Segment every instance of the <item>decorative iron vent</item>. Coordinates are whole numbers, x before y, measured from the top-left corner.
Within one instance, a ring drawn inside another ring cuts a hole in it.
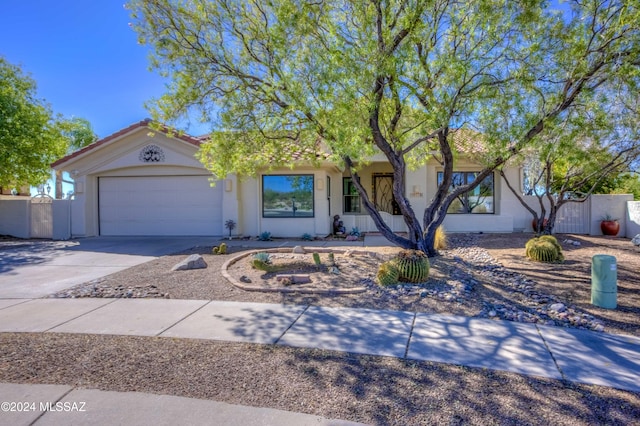
[[[159,147],[155,145],[151,144],[144,147],[141,151],[139,155],[139,161],[146,163],[155,163],[164,162],[165,158],[164,151]]]

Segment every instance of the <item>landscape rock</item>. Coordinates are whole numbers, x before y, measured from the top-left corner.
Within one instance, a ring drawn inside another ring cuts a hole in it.
[[[200,269],[207,268],[207,264],[204,260],[201,255],[193,254],[188,257],[184,260],[174,266],[171,270],[174,271],[190,270],[195,269]]]
[[[566,310],[566,306],[562,303],[554,303],[548,308],[552,311],[556,311],[554,312],[560,313],[564,312]]]
[[[633,245],[638,246],[640,246],[640,234],[637,234],[631,241]]]
[[[297,254],[305,254],[305,250],[301,247],[303,246],[296,246],[292,249],[292,253]]]

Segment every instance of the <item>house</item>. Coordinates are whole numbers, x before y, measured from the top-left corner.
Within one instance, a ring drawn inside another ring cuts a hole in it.
[[[58,160],[51,167],[69,172],[75,182],[75,196],[71,211],[71,232],[73,236],[166,235],[191,235],[214,236],[225,234],[224,224],[229,218],[238,224],[233,233],[254,236],[266,231],[280,237],[298,237],[305,233],[324,236],[332,232],[333,215],[340,215],[347,230],[357,226],[362,231],[376,231],[374,224],[361,205],[360,198],[346,173],[331,163],[323,162],[318,166],[305,165],[259,173],[257,178],[240,179],[235,175],[211,185],[211,175],[194,156],[204,138],[152,130],[147,119],[119,131]],[[496,172],[471,194],[453,203],[443,224],[449,232],[510,232],[530,229],[531,218],[502,181]],[[386,222],[398,233],[407,229],[391,195],[392,168],[381,153],[359,171],[361,179]],[[442,166],[433,158],[427,165],[407,174],[407,194],[416,214],[420,216],[435,192]],[[459,159],[455,169],[454,182],[463,183],[480,167]],[[514,167],[507,170],[508,177],[516,184],[520,183],[520,170]]]

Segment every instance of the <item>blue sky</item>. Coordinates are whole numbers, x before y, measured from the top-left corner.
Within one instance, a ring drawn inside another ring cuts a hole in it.
[[[36,81],[38,97],[47,101],[54,111],[67,117],[76,116],[88,119],[99,137],[104,137],[149,116],[143,105],[145,101],[163,94],[165,83],[162,78],[148,70],[148,51],[146,47],[137,44],[137,34],[128,26],[131,20],[122,0],[24,0],[2,2],[0,17],[0,54],[11,63],[19,66]],[[196,135],[208,132],[206,127],[188,129],[189,133]]]

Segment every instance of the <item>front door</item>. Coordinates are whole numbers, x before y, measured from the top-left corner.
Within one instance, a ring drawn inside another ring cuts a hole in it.
[[[393,215],[401,215],[399,207],[393,196],[393,174],[381,173],[377,173],[372,176],[373,182],[373,188],[374,200],[373,200],[377,210],[381,212],[386,212]]]

